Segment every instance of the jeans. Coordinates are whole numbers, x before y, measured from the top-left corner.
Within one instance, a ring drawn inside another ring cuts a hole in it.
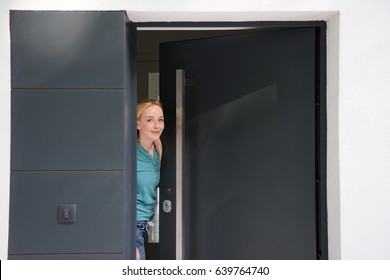
[[[147,234],[148,230],[148,221],[137,221],[136,228],[137,226],[136,235],[136,247],[138,250],[140,254],[140,259],[142,260],[146,260],[145,255],[144,236]]]

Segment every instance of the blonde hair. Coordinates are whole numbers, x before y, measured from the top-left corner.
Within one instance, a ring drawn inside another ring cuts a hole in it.
[[[140,120],[140,118],[145,109],[155,105],[161,107],[159,108],[163,109],[162,105],[160,102],[160,101],[152,99],[147,99],[140,101],[137,105],[137,120]],[[159,157],[160,162],[162,158],[163,147],[162,149],[162,143],[160,139],[154,141],[154,144],[157,150]],[[138,134],[138,129],[137,131],[137,136]]]

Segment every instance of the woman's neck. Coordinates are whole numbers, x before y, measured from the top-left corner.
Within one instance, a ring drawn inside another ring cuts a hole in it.
[[[153,156],[154,154],[154,143],[153,141],[149,141],[141,140],[140,138],[139,142],[140,146],[146,150],[149,154]]]

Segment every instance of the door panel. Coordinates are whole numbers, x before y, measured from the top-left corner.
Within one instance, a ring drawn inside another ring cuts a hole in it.
[[[163,141],[165,149],[163,161],[161,187],[169,186],[174,192],[175,178],[175,69],[184,68],[191,84],[186,94],[185,181],[183,187],[184,205],[185,258],[190,259],[316,259],[315,134],[315,28],[300,28],[207,39],[167,43],[160,45],[160,71],[161,97],[165,108],[166,124]],[[162,215],[160,230],[161,256],[167,258],[175,258],[170,250],[174,249],[173,238],[175,213]],[[171,194],[166,193],[162,200],[170,198],[175,202]]]

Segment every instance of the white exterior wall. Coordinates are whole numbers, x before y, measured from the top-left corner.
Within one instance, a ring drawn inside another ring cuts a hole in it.
[[[203,21],[324,20],[328,20],[328,45],[327,49],[328,63],[328,204],[329,250],[330,259],[390,259],[390,113],[388,109],[390,102],[390,10],[390,0],[256,0],[148,0],[69,0],[65,1],[39,0],[0,0],[0,180],[0,259],[7,259],[8,233],[10,158],[10,51],[9,10],[127,10],[132,21]]]

